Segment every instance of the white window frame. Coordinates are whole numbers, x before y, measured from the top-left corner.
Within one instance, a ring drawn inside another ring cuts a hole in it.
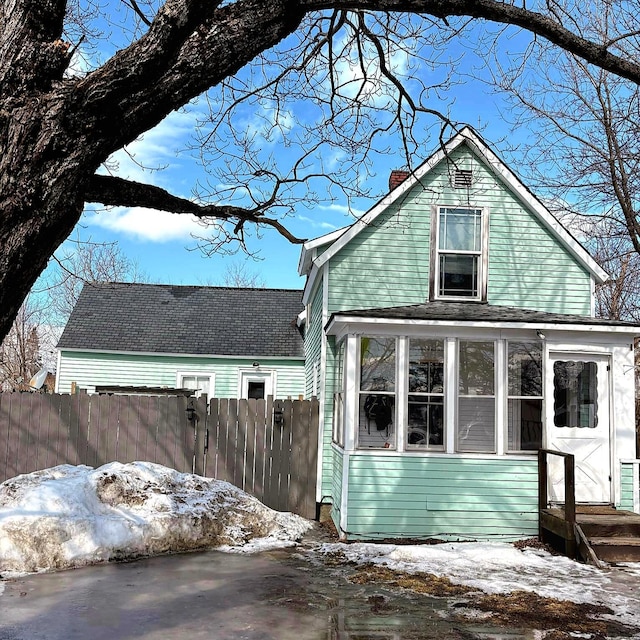
[[[430,299],[435,300],[470,301],[486,301],[487,295],[488,253],[489,213],[488,207],[461,205],[455,205],[433,205],[431,219],[431,254],[430,285]],[[444,250],[439,249],[440,237],[440,215],[446,209],[476,211],[480,211],[481,216],[480,251]],[[440,271],[440,257],[442,255],[472,255],[478,257],[477,296],[463,296],[443,295],[439,293]]]
[[[263,369],[257,367],[253,368],[239,369],[238,376],[238,399],[248,398],[248,388],[249,382],[265,382],[265,400],[270,395],[276,398],[276,371],[272,369]]]
[[[508,432],[509,422],[509,411],[508,404],[510,400],[535,400],[541,402],[541,416],[542,429],[540,446],[542,449],[544,436],[545,406],[545,391],[544,384],[546,372],[545,350],[543,340],[511,338],[504,340],[505,348],[505,377],[504,381],[505,389],[505,403],[503,408],[504,414],[504,447],[505,453],[512,454],[534,454],[538,451],[534,449],[522,449],[522,447],[509,448],[509,436]],[[509,389],[509,345],[512,343],[536,343],[540,346],[541,362],[541,394],[537,396],[511,395]],[[514,442],[521,444],[521,433],[514,434]]]
[[[500,454],[498,439],[500,430],[499,425],[500,413],[502,409],[499,402],[499,387],[502,383],[498,376],[499,349],[500,339],[486,339],[472,337],[457,339],[456,351],[455,374],[456,381],[455,386],[455,452],[462,454]],[[493,343],[493,394],[461,394],[459,388],[459,384],[461,373],[461,364],[460,351],[462,343],[474,344],[483,343]],[[493,449],[474,448],[463,449],[460,440],[460,398],[478,398],[493,399]]]
[[[211,398],[215,397],[215,373],[207,371],[189,370],[182,371],[177,371],[176,376],[176,388],[184,388],[184,383],[183,381],[185,377],[208,378],[209,380],[209,392],[206,397]],[[203,394],[196,393],[196,398]]]
[[[404,391],[404,401],[406,405],[405,414],[405,419],[407,431],[404,435],[404,451],[433,451],[442,452],[446,451],[447,435],[447,366],[446,339],[443,337],[421,336],[409,336],[404,338],[406,344],[406,348],[403,352],[404,356],[401,364],[406,380]],[[413,392],[409,391],[409,372],[411,345],[412,340],[438,341],[442,343],[443,357],[443,368],[442,391],[438,392]],[[431,398],[441,398],[442,402],[443,418],[442,431],[442,444],[431,444],[427,443],[415,444],[409,443],[409,400],[410,396],[424,398],[424,403],[430,403]]]
[[[354,444],[356,449],[360,451],[398,451],[403,449],[398,427],[399,423],[399,361],[401,357],[398,352],[403,341],[401,337],[394,335],[381,335],[372,333],[357,335],[357,367],[356,394],[355,411],[356,411]],[[390,340],[394,341],[395,376],[394,383],[394,392],[381,391],[361,390],[361,360],[362,338],[368,338]],[[360,398],[368,395],[393,398],[392,431],[386,437],[385,443],[381,446],[363,446],[361,439],[361,431],[363,427],[360,423]]]

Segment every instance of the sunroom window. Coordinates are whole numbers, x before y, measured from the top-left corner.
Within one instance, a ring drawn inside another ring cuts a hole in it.
[[[484,297],[483,239],[486,215],[481,208],[439,207],[437,211],[437,237],[433,268],[435,274],[434,283],[437,298],[457,298],[479,300]]]
[[[344,447],[344,390],[345,384],[344,373],[345,343],[343,340],[338,346],[336,356],[336,362],[334,384],[333,425],[333,441],[339,445]]]
[[[430,448],[444,450],[444,341],[440,339],[411,339],[409,343],[408,382],[408,411],[407,448]]]
[[[459,341],[457,439],[457,450],[461,452],[496,452],[495,416],[495,346],[493,341]]]
[[[534,451],[540,449],[542,445],[542,344],[538,341],[508,341],[508,387],[507,422],[508,428],[507,445],[508,451]]]
[[[360,337],[360,372],[358,448],[395,448],[396,418],[396,340],[392,337]]]

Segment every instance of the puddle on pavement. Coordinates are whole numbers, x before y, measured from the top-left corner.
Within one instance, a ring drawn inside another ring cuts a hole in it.
[[[291,594],[284,594],[271,600],[273,604],[303,610],[316,609],[318,613],[324,609],[327,616],[327,640],[420,640],[427,639],[450,640],[539,640],[542,635],[534,630],[521,629],[509,630],[479,621],[453,620],[452,611],[463,603],[463,598],[438,598],[370,584],[354,584],[347,579],[355,572],[350,566],[328,566],[318,557],[314,558],[313,554],[303,557],[294,552],[284,550],[269,553],[280,562],[294,566],[308,575],[308,582],[304,592],[298,592],[292,600]]]

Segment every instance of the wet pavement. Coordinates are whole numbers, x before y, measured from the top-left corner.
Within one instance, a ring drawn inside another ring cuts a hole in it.
[[[500,628],[448,620],[445,616],[452,601],[413,594],[388,591],[377,586],[352,584],[345,579],[350,568],[329,566],[300,557],[296,551],[282,550],[249,555],[213,551],[151,558],[129,563],[110,564],[49,574],[33,575],[0,583],[0,640],[106,640],[135,639],[294,640],[406,640],[429,638],[444,640],[532,640],[535,636],[533,631],[506,631]]]

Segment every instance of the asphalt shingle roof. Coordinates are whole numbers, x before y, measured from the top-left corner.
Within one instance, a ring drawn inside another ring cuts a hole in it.
[[[635,326],[634,323],[586,316],[566,314],[558,314],[506,306],[490,305],[485,303],[465,302],[452,302],[434,301],[421,304],[404,306],[361,310],[353,310],[336,312],[333,317],[354,317],[417,320],[424,320],[462,322],[510,322],[521,323],[573,325],[620,326]]]
[[[301,290],[240,288],[117,283],[106,283],[98,285],[85,285],[59,341],[58,348],[134,352],[261,357],[304,357],[302,337],[296,325],[297,315],[303,310]]]

